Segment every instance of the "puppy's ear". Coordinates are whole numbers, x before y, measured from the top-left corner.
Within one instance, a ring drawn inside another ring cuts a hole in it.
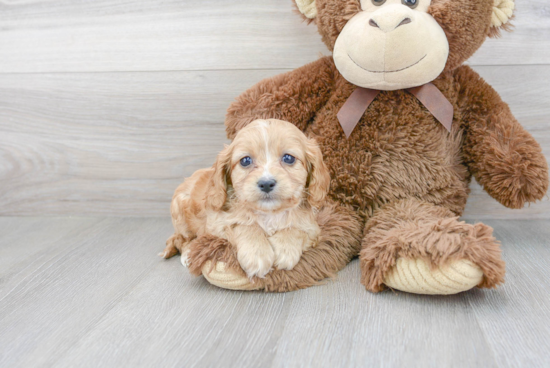
[[[322,153],[316,141],[312,139],[308,139],[306,146],[306,156],[308,172],[308,201],[312,207],[317,207],[321,206],[325,199],[330,187],[330,174],[323,160]]]
[[[227,199],[227,187],[230,176],[232,151],[231,146],[226,146],[218,155],[215,163],[213,167],[214,168],[214,172],[208,184],[208,187],[206,191],[206,208],[218,211],[222,209]]]

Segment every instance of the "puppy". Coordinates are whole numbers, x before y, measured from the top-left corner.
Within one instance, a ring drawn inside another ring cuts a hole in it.
[[[298,262],[303,252],[317,244],[320,232],[316,219],[316,209],[323,204],[330,185],[329,173],[323,161],[321,152],[315,141],[306,137],[298,128],[287,122],[276,120],[256,120],[241,130],[230,145],[221,152],[212,168],[199,170],[176,189],[171,205],[171,212],[175,233],[168,241],[162,257],[169,258],[179,252],[186,258],[189,243],[197,236],[209,234],[227,239],[236,249],[238,261],[249,277],[257,276],[263,278],[273,268],[291,270]]]

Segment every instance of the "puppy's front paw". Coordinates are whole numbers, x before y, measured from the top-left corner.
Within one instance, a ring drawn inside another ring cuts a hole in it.
[[[256,276],[263,279],[272,269],[275,259],[275,255],[272,248],[268,244],[266,245],[244,247],[240,245],[237,255],[238,260],[241,266],[249,278]]]
[[[184,267],[188,268],[190,266],[190,262],[189,255],[190,251],[189,249],[185,249],[182,253],[181,256],[180,261]]]
[[[275,266],[280,270],[292,270],[299,261],[303,251],[303,246],[304,240],[302,236],[291,237],[283,232],[279,232],[269,238],[269,240],[273,248],[275,255]]]
[[[275,265],[279,270],[292,270],[300,260],[302,253],[302,251],[296,247],[289,248],[279,248],[276,254]]]

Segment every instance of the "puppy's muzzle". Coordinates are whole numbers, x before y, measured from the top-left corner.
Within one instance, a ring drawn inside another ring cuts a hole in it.
[[[269,193],[274,190],[275,187],[277,182],[273,179],[268,179],[270,180],[259,180],[258,182],[258,186],[262,192]]]

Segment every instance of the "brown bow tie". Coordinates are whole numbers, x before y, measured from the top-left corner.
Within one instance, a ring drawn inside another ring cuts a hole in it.
[[[348,139],[355,128],[370,105],[381,91],[358,87],[351,95],[339,111],[337,117]],[[450,133],[452,125],[454,110],[453,106],[436,86],[430,83],[417,87],[405,90],[414,95],[432,114]]]

